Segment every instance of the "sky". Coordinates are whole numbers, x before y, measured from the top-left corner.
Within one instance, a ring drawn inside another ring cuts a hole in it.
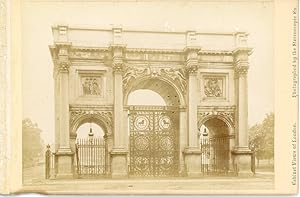
[[[23,0],[22,11],[22,53],[23,73],[22,77],[23,87],[23,117],[28,118],[37,123],[39,128],[43,131],[42,135],[47,143],[53,142],[54,136],[54,94],[53,65],[48,46],[53,44],[51,26],[59,24],[67,24],[71,26],[89,26],[98,28],[109,27],[113,25],[119,25],[144,29],[158,28],[163,31],[167,28],[185,30],[194,30],[208,32],[227,32],[244,31],[249,32],[248,45],[253,48],[253,54],[249,57],[250,67],[248,74],[248,86],[249,126],[262,121],[267,113],[274,111],[273,51],[273,37],[272,2],[251,1],[247,3],[246,1],[211,2],[203,1],[183,1],[177,0],[160,2],[162,1],[107,1],[91,0],[87,1],[69,0],[60,1],[36,0]]]

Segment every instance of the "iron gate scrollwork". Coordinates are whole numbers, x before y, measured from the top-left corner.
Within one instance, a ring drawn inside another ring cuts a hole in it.
[[[229,162],[230,153],[229,144],[230,136],[224,136],[220,137],[204,138],[200,139],[201,161],[201,171],[203,175],[224,175],[235,174],[235,172],[234,171],[230,171]]]
[[[76,153],[77,169],[77,173],[79,177],[103,176],[108,174],[109,170],[109,166],[107,164],[107,150],[105,140],[101,138],[93,138],[91,139],[85,138],[83,139],[77,139],[76,146]]]
[[[143,107],[132,106],[130,112],[130,117],[129,121],[130,129],[130,175],[137,176],[153,176],[157,177],[162,176],[178,176],[179,158],[179,144],[178,131],[179,113],[175,109],[171,109],[167,107],[147,107],[143,106]]]

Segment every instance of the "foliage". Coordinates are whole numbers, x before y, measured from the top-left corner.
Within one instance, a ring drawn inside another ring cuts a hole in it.
[[[29,119],[27,118],[22,121],[22,135],[23,139],[22,148],[23,163],[23,167],[27,167],[36,165],[39,160],[43,158],[44,146],[43,140],[42,140],[40,135],[41,131],[38,127],[36,123],[34,123]]]
[[[254,149],[256,158],[258,161],[262,159],[269,159],[267,160],[273,159],[274,155],[274,113],[268,113],[270,114],[266,114],[266,116],[262,123],[257,124],[251,127],[249,131],[249,144],[250,148]]]

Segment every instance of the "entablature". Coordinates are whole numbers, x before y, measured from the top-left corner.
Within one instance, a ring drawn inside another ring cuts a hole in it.
[[[124,57],[124,61],[129,63],[150,62],[160,62],[164,63],[168,62],[173,63],[177,63],[181,64],[186,62],[186,53],[184,49],[180,50],[176,49],[165,49],[143,48],[125,48],[123,55]],[[89,47],[75,46],[71,46],[68,55],[70,61],[75,61],[79,62],[86,61],[108,62],[112,61],[112,56],[110,47]],[[233,57],[233,51],[215,50],[198,50],[198,62],[201,63],[209,62],[214,63],[232,63],[234,58]],[[54,61],[58,59],[59,50],[57,44],[50,47],[51,54]]]

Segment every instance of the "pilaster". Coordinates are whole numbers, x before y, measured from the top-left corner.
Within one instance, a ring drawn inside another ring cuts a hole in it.
[[[189,47],[185,49],[186,55],[186,68],[188,75],[188,89],[187,93],[188,115],[188,147],[193,149],[198,147],[197,134],[197,100],[198,96],[197,91],[197,82],[198,60],[198,51],[201,49],[197,47]]]
[[[197,100],[198,96],[197,91],[197,82],[198,60],[198,53],[201,49],[198,47],[188,47],[185,49],[186,55],[186,68],[188,75],[188,89],[187,94],[188,105],[187,116],[188,124],[187,122],[188,138],[188,145],[184,151],[185,164],[186,172],[187,176],[199,176],[201,173],[201,152],[198,146],[197,127]]]
[[[68,42],[68,27],[64,26],[59,26],[58,42],[54,43],[57,50],[57,58],[55,64],[54,74],[57,81],[57,87],[55,95],[60,97],[56,101],[56,109],[59,115],[56,118],[56,129],[60,130],[55,134],[60,135],[55,138],[59,140],[58,149],[55,154],[57,164],[56,169],[57,173],[56,178],[69,178],[73,177],[74,170],[73,161],[74,153],[71,149],[70,144],[69,117],[69,68],[71,65],[69,58],[69,51],[71,47],[71,43]]]
[[[58,49],[58,57],[57,66],[56,64],[58,74],[59,86],[59,121],[59,148],[57,152],[58,154],[63,153],[68,153],[72,152],[70,148],[69,137],[69,68],[71,63],[70,62],[68,58],[68,51],[70,47],[70,44],[69,44],[63,43],[65,44],[55,44]]]
[[[249,67],[248,57],[251,53],[251,48],[244,47],[240,47],[233,51],[234,56],[236,84],[237,108],[237,138],[236,145],[232,153],[233,158],[233,162],[237,169],[238,175],[252,175],[251,166],[251,155],[252,153],[248,145],[248,92],[247,75]]]
[[[114,39],[115,43],[109,47],[112,53],[112,64],[114,79],[114,136],[113,150],[110,152],[111,158],[111,174],[113,178],[125,177],[128,175],[127,164],[127,154],[126,141],[127,135],[123,128],[123,112],[124,114],[123,107],[123,85],[122,78],[124,67],[123,57],[123,53],[126,47],[126,46],[119,43],[121,39],[121,31],[119,28],[117,36],[119,37]]]

